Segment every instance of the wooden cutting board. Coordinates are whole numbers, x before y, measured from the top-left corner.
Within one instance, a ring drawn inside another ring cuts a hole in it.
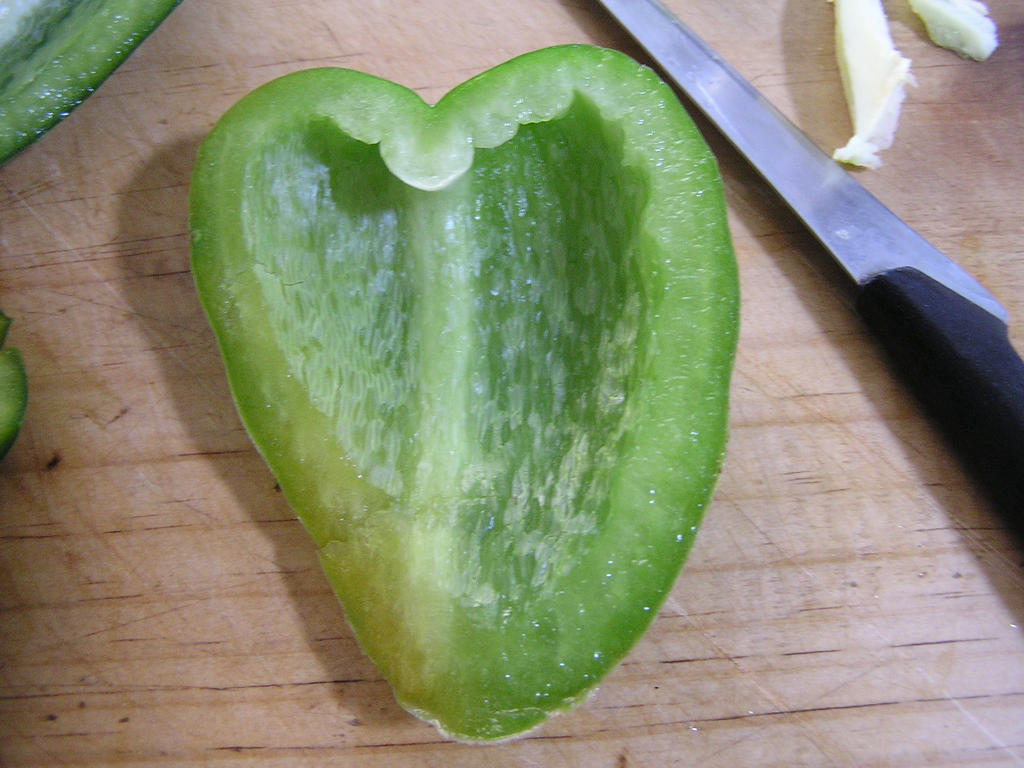
[[[396,706],[387,686],[357,647],[302,531],[238,422],[188,271],[187,184],[197,145],[216,119],[243,93],[276,76],[308,66],[337,65],[361,69],[411,86],[432,102],[457,83],[516,54],[551,44],[586,41],[641,54],[596,6],[583,0],[407,0],[403,2],[186,0],[106,84],[64,123],[0,170],[0,308],[16,320],[7,342],[23,350],[32,383],[24,432],[0,468],[0,766],[313,766],[1018,766],[1024,764],[1024,581],[1022,554],[890,371],[853,312],[845,284],[790,215],[713,131],[706,134],[722,165],[742,284],[743,312],[726,467],[691,559],[650,632],[587,703],[519,741],[488,747],[453,745]],[[976,275],[1008,307],[1017,348],[1024,350],[1024,8],[1018,0],[992,0],[1003,43],[988,63],[968,62],[930,45],[903,0],[887,2],[897,46],[913,60],[919,85],[908,94],[897,139],[880,170],[857,174],[880,198]],[[825,149],[843,144],[850,131],[834,59],[830,5],[822,0],[676,0],[669,4]]]

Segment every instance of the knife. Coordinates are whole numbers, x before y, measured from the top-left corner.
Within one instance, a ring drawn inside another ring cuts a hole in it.
[[[1008,339],[1006,311],[983,286],[904,223],[801,132],[716,53],[657,0],[599,0],[608,11],[774,189],[835,259],[856,286],[856,309],[891,358],[893,365],[925,406],[1013,528],[1024,533],[1024,364]]]

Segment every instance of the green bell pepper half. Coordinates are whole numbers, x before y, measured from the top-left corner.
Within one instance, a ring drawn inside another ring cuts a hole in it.
[[[216,125],[199,150],[190,193],[192,263],[199,294],[225,361],[229,383],[245,426],[319,550],[321,562],[359,641],[406,708],[460,741],[489,741],[522,733],[583,699],[643,634],[675,581],[716,481],[726,439],[728,393],[738,325],[737,275],[716,162],[676,96],[654,73],[619,52],[567,45],[526,54],[469,80],[430,107],[410,90],[364,73],[330,68],[301,71],[271,82],[243,98]]]
[[[9,0],[0,3],[0,164],[38,138],[66,116],[101,84],[147,35],[155,29],[181,0]]]
[[[20,430],[27,404],[27,379],[23,361],[18,350],[9,348],[5,349],[0,348],[0,459],[6,455]],[[3,346],[11,320],[0,311],[0,347]]]

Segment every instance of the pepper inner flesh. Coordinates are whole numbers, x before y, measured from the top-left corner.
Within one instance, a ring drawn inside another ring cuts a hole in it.
[[[623,165],[621,130],[603,120],[591,103],[579,96],[563,116],[549,122],[523,125],[511,140],[494,149],[477,149],[471,169],[444,190],[428,192],[408,187],[387,170],[376,147],[354,140],[325,118],[269,138],[247,167],[243,197],[245,247],[251,254],[268,319],[291,376],[300,383],[362,479],[381,492],[378,502],[339,503],[321,541],[323,562],[357,634],[389,678],[405,679],[408,698],[422,702],[456,695],[449,684],[430,679],[431,671],[474,679],[528,723],[541,716],[529,707],[573,696],[583,671],[559,662],[574,645],[594,642],[583,630],[589,619],[563,585],[601,535],[620,444],[640,417],[634,395],[644,366],[647,317],[636,230],[649,194],[641,173]],[[527,679],[510,656],[551,660]],[[519,676],[500,675],[497,665],[520,670]],[[461,646],[456,637],[490,645]],[[593,654],[594,675],[602,661]]]
[[[390,514],[426,516],[466,556],[450,574],[450,589],[468,604],[501,609],[507,601],[519,603],[544,586],[607,513],[606,486],[617,443],[629,425],[643,306],[632,232],[646,194],[640,176],[622,168],[621,141],[584,99],[579,98],[559,120],[522,126],[514,138],[498,148],[477,151],[472,169],[443,191],[426,192],[408,187],[388,172],[375,147],[355,141],[324,119],[269,142],[248,169],[246,234],[279,343],[290,366],[366,478],[393,499]]]

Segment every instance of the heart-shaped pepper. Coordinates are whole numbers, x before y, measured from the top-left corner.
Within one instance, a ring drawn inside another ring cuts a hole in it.
[[[319,69],[290,74],[249,94],[224,116],[201,147],[190,194],[193,270],[244,424],[318,548],[326,572],[361,645],[391,684],[400,703],[456,739],[475,741],[510,737],[579,701],[623,657],[649,624],[679,572],[716,479],[725,445],[728,388],[737,332],[737,279],[716,163],[675,95],[650,71],[618,52],[569,45],[526,54],[462,84],[433,107],[402,86],[349,70]]]

